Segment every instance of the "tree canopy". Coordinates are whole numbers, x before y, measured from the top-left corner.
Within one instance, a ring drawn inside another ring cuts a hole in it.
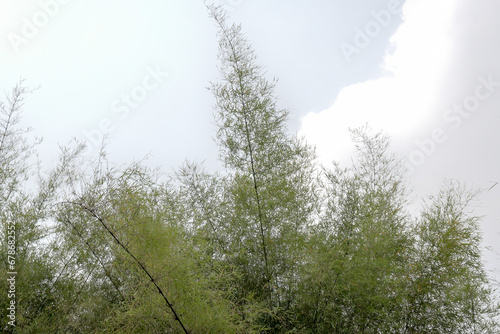
[[[76,143],[62,149],[57,167],[45,172],[36,163],[37,140],[29,141],[29,130],[19,126],[23,100],[30,91],[20,82],[0,105],[0,197],[1,237],[0,268],[3,277],[15,276],[15,294],[8,294],[12,281],[1,279],[1,330],[7,333],[406,333],[492,333],[498,331],[499,303],[494,297],[495,285],[486,274],[481,257],[480,219],[469,208],[476,194],[454,181],[445,182],[439,193],[426,199],[418,216],[409,213],[409,186],[399,157],[389,152],[390,138],[367,127],[350,131],[357,148],[351,166],[319,164],[313,146],[287,130],[289,111],[278,108],[274,89],[277,81],[268,79],[240,25],[229,23],[222,8],[207,7],[218,28],[220,81],[210,84],[215,100],[216,138],[225,170],[209,174],[200,163],[187,162],[170,175],[146,167],[139,161],[118,168],[109,161],[104,147],[92,160],[83,158],[84,144]],[[14,299],[15,320],[7,316]]]

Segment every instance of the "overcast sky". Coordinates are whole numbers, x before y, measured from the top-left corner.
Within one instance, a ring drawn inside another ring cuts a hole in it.
[[[233,21],[239,22],[270,77],[278,77],[279,105],[290,110],[290,131],[299,133],[316,146],[323,162],[334,160],[348,163],[353,147],[349,139],[348,128],[369,124],[374,130],[383,130],[391,136],[394,150],[403,156],[417,195],[436,193],[444,179],[457,179],[468,185],[487,189],[500,179],[500,112],[500,19],[500,2],[491,0],[285,0],[221,0]],[[0,0],[0,87],[7,92],[21,77],[29,87],[41,87],[26,99],[23,123],[35,128],[34,134],[45,137],[40,149],[41,158],[48,166],[57,159],[59,145],[67,145],[73,137],[88,142],[90,154],[95,154],[103,132],[110,135],[108,150],[113,161],[123,164],[150,154],[149,164],[171,171],[186,159],[205,162],[209,170],[219,169],[212,113],[214,100],[206,87],[218,78],[216,29],[201,0],[128,1],[56,0]],[[499,185],[482,195],[475,213],[486,215],[482,224],[486,246],[492,246],[493,252],[485,253],[489,268],[500,268],[500,189]]]

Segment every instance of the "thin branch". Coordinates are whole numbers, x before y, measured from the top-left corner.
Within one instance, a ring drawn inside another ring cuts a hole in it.
[[[107,225],[102,217],[101,217],[92,209],[88,207],[82,203],[68,202],[69,203],[78,206],[82,208],[86,211],[92,216],[100,222],[103,227],[112,237],[119,246],[138,264],[141,269],[148,277],[164,300],[167,306],[171,311],[175,319],[183,329],[184,333],[189,334],[189,331],[187,330],[173,306],[169,301],[153,277],[143,264],[142,264],[118,238],[111,230]]]
[[[110,281],[120,296],[122,301],[125,301],[125,298],[119,288],[117,283],[112,279],[111,274],[111,273],[106,267],[99,256],[97,255],[95,251],[90,244],[76,227],[76,226],[69,221],[69,219],[68,219],[64,221],[64,222],[72,227],[79,237],[89,249],[92,254],[97,260],[103,269],[106,276]]]

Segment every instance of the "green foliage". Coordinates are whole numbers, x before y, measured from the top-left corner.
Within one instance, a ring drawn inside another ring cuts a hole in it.
[[[314,192],[313,176],[315,152],[299,139],[288,135],[286,127],[288,111],[277,108],[274,93],[275,82],[270,82],[263,76],[261,67],[255,64],[256,58],[253,51],[241,33],[241,26],[227,25],[224,13],[219,9],[211,6],[210,11],[219,28],[219,55],[222,83],[212,84],[212,90],[216,99],[216,118],[219,128],[217,135],[221,150],[221,157],[228,170],[228,181],[226,191],[229,195],[226,217],[228,229],[232,235],[223,238],[232,240],[225,249],[229,262],[240,274],[238,299],[243,301],[246,296],[251,295],[266,306],[260,319],[263,325],[274,331],[289,324],[293,317],[289,313],[296,298],[297,270],[302,261],[305,245],[306,231],[312,220]]]
[[[314,332],[335,333],[368,333],[391,332],[390,328],[400,326],[399,308],[404,299],[400,292],[404,289],[404,276],[412,242],[412,238],[407,226],[408,216],[404,211],[405,191],[401,173],[396,167],[394,157],[384,155],[388,145],[388,139],[378,134],[371,139],[365,132],[358,130],[353,133],[358,151],[357,159],[349,169],[341,169],[337,164],[332,171],[324,170],[324,203],[320,220],[311,238],[310,247],[311,254],[303,275],[302,288],[307,292],[301,302],[302,317],[301,322]]]
[[[16,333],[429,333],[498,333],[498,317],[500,310],[481,260],[480,220],[469,209],[475,194],[451,181],[425,205],[418,217],[408,214],[408,187],[398,159],[389,153],[389,139],[381,133],[373,134],[366,128],[351,131],[357,148],[351,167],[344,168],[335,162],[331,168],[318,165],[314,150],[303,140],[287,133],[288,111],[277,108],[274,92],[276,81],[268,81],[239,25],[228,25],[222,9],[208,7],[218,26],[221,82],[212,84],[221,159],[227,170],[223,173],[207,173],[199,163],[185,163],[173,176],[149,169],[139,162],[118,168],[109,163],[104,148],[94,160],[82,158],[83,144],[62,149],[59,164],[47,174],[34,168],[35,141],[32,145],[19,124],[23,96],[30,91],[18,84],[0,107],[0,203],[1,233],[0,271],[4,277],[9,270],[7,238],[9,221],[16,222]],[[15,332],[3,316],[0,325],[4,332]],[[29,192],[25,186],[35,174],[39,181]],[[0,295],[0,307],[5,310],[9,302],[5,293]],[[0,289],[7,291],[7,281],[2,278]]]
[[[410,332],[427,332],[432,333],[453,332],[482,333],[495,331],[496,327],[489,328],[489,316],[495,313],[495,303],[491,301],[492,291],[481,260],[479,218],[467,213],[470,202],[475,199],[475,192],[469,191],[450,181],[423,211],[416,227],[417,242],[408,277],[409,287],[409,307],[406,319],[406,325]]]

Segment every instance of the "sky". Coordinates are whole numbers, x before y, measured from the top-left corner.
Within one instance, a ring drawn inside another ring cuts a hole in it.
[[[269,78],[277,77],[278,105],[290,111],[290,132],[299,134],[316,147],[321,161],[326,164],[334,160],[348,165],[354,148],[349,137],[349,129],[368,124],[374,131],[383,131],[391,137],[393,150],[403,157],[414,190],[415,206],[421,205],[418,198],[436,193],[445,179],[458,180],[467,186],[485,188],[474,208],[476,214],[483,215],[482,226],[484,244],[492,249],[484,252],[488,270],[500,269],[500,185],[488,189],[500,180],[500,131],[500,38],[499,2],[491,0],[309,0],[218,0],[226,9],[231,21],[241,24]],[[25,99],[23,124],[34,128],[33,134],[45,138],[39,148],[41,160],[49,167],[56,162],[60,145],[68,145],[73,138],[87,142],[89,156],[96,153],[105,134],[111,160],[123,164],[148,155],[147,164],[172,171],[184,161],[204,161],[208,170],[220,170],[212,110],[215,101],[207,87],[218,78],[216,28],[201,0],[128,1],[64,0],[0,0],[0,87],[7,92],[22,78],[27,87],[38,88]]]

